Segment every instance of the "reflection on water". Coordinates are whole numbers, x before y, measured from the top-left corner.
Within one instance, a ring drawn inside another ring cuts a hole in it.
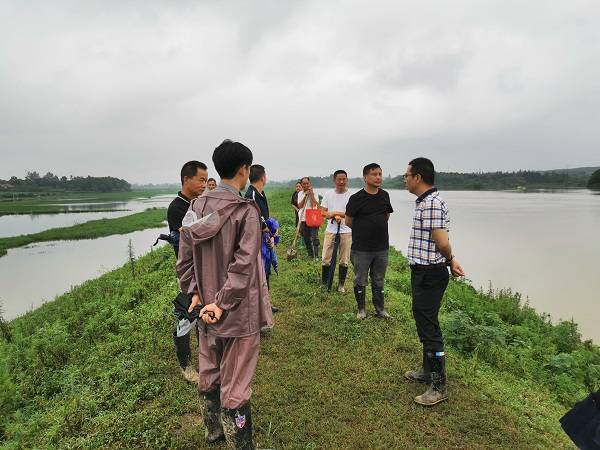
[[[455,253],[475,287],[487,289],[491,283],[494,288],[510,288],[519,292],[539,311],[551,314],[553,320],[573,318],[579,325],[584,336],[600,343],[600,328],[597,324],[600,313],[600,278],[597,260],[600,253],[600,239],[596,238],[600,225],[600,197],[586,190],[528,193],[492,191],[443,191],[442,195],[450,208],[452,246]],[[396,248],[406,253],[414,208],[414,196],[403,190],[389,190],[394,211],[390,219],[390,241]]]
[[[128,257],[128,244],[131,239],[136,257],[147,253],[161,230],[156,228],[123,235],[116,235],[92,240],[62,241],[34,244],[23,248],[11,249],[5,257],[0,258],[0,297],[6,319],[11,319],[41,305],[75,286],[120,266],[126,262]]]
[[[0,237],[8,237],[35,233],[57,227],[67,227],[93,220],[122,217],[153,207],[167,207],[174,195],[161,195],[147,199],[139,199],[123,202],[73,203],[53,203],[48,205],[63,205],[66,211],[78,211],[85,210],[90,212],[71,213],[67,212],[55,214],[6,215],[0,217]],[[119,211],[94,212],[95,210],[118,209]]]

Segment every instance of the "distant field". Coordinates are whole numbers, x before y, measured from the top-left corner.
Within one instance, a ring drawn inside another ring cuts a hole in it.
[[[0,215],[17,214],[40,214],[90,212],[88,209],[70,209],[66,206],[57,204],[58,203],[70,204],[91,202],[95,203],[106,202],[128,201],[138,198],[148,198],[159,195],[172,194],[176,193],[171,189],[157,189],[153,190],[136,190],[127,192],[99,193],[88,192],[84,193],[58,192],[40,194],[36,193],[34,197],[25,196],[32,193],[14,193],[14,198],[0,198]],[[115,211],[119,208],[108,208],[106,209],[93,210],[96,212]]]

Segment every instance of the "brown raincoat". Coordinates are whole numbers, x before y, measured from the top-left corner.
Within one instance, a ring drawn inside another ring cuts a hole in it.
[[[192,201],[183,223],[183,228],[180,235],[179,256],[176,267],[182,293],[199,294],[203,305],[214,303],[225,311],[217,324],[207,325],[207,333],[219,337],[239,337],[246,336],[259,332],[261,326],[272,326],[272,312],[261,254],[262,233],[261,233],[258,208],[253,201],[244,199],[224,189],[220,188]]]
[[[199,294],[203,305],[214,303],[224,310],[219,322],[209,325],[201,322],[201,332],[199,336],[199,390],[204,393],[220,388],[221,407],[232,409],[239,408],[250,400],[252,380],[257,366],[260,343],[260,326],[272,326],[273,320],[265,273],[260,251],[262,235],[260,227],[258,206],[252,201],[244,199],[224,187],[220,187],[193,201],[184,219],[180,239],[177,271],[182,292],[189,294]]]

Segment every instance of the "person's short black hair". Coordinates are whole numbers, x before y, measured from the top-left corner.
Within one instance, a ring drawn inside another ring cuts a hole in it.
[[[366,176],[371,170],[378,169],[378,168],[381,169],[381,167],[379,164],[375,163],[370,163],[363,167],[363,176]]]
[[[254,183],[260,180],[260,178],[266,174],[265,168],[261,165],[256,164],[251,166],[250,171],[249,179],[250,183]]]
[[[216,179],[211,177],[211,179],[210,177],[207,181],[208,184],[208,182],[213,181],[216,183]]]
[[[193,160],[185,163],[182,168],[180,174],[181,183],[183,186],[184,178],[186,177],[190,178],[196,176],[198,169],[207,171],[207,167],[204,163],[197,161]]]
[[[422,157],[418,157],[409,162],[409,164],[411,167],[411,171],[412,175],[420,174],[424,182],[430,185],[433,185],[435,181],[435,170],[432,161],[426,158]]]
[[[336,170],[333,174],[333,179],[336,180],[334,179],[338,176],[336,175],[342,174],[346,175],[346,177],[348,176],[347,172],[345,170],[339,169],[340,170]]]
[[[310,178],[308,177],[302,177],[300,180],[300,182],[301,184],[304,179],[308,180],[309,184],[310,182]]]
[[[234,178],[238,170],[243,166],[249,166],[252,164],[253,156],[251,150],[243,144],[226,139],[217,147],[215,149],[212,156],[213,163],[217,172],[222,179],[230,179]]]

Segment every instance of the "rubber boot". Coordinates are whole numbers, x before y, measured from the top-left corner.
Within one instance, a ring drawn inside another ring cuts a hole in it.
[[[372,286],[372,301],[374,305],[376,313],[376,317],[385,319],[389,320],[393,320],[393,317],[385,310],[384,305],[384,290]]]
[[[313,246],[313,250],[314,254],[313,255],[314,259],[315,259],[319,258],[320,252],[320,244],[318,240],[316,243],[317,244]]]
[[[329,274],[330,266],[322,265],[321,281],[324,286],[327,286]]]
[[[361,320],[366,318],[365,302],[365,296],[366,294],[364,286],[354,286],[354,293],[357,304],[358,311],[356,315],[357,319]]]
[[[430,371],[431,372],[429,361],[426,354],[425,350],[423,350],[422,363],[422,367],[419,369],[414,371],[412,370],[405,372],[405,378],[411,381],[423,383],[430,383],[431,379]]]
[[[182,374],[186,381],[197,384],[199,380],[198,372],[192,367],[191,362],[190,339],[189,334],[179,337],[178,338],[175,331],[173,335],[177,358],[181,368]]]
[[[200,392],[202,416],[205,429],[205,440],[209,443],[214,443],[225,439],[223,428],[221,421],[220,392],[220,386],[208,392]]]
[[[252,450],[255,448],[252,437],[252,423],[250,402],[248,402],[240,408],[232,409],[221,408],[221,419],[226,440],[230,449],[241,450]]]
[[[431,380],[425,393],[414,398],[416,403],[426,406],[432,406],[448,399],[448,396],[446,386],[445,361],[444,352],[427,352],[427,356],[431,369]]]
[[[339,265],[338,268],[339,279],[338,288],[338,292],[345,293],[345,288],[344,286],[347,274],[348,268],[347,266]]]

